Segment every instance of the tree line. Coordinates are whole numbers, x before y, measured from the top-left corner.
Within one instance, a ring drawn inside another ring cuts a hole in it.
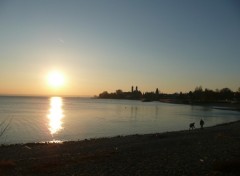
[[[163,101],[167,102],[184,103],[188,104],[209,103],[218,103],[222,102],[227,103],[240,102],[240,86],[236,92],[233,91],[229,88],[218,89],[214,90],[208,89],[203,89],[202,86],[197,86],[194,91],[190,91],[187,93],[181,93],[183,92],[178,93],[168,94],[160,92],[158,88],[154,91],[150,92],[142,92],[136,88],[136,89],[128,92],[124,92],[120,89],[116,90],[115,92],[109,93],[105,91],[99,94],[98,98],[111,99],[127,99],[132,100],[153,101]]]

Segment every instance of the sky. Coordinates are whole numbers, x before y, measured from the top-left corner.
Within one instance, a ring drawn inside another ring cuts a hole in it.
[[[89,96],[97,95],[104,91],[113,92],[118,89],[125,91],[130,91],[132,86],[137,86],[142,92],[153,91],[157,88],[163,93],[188,92],[198,86],[215,90],[227,87],[235,91],[240,87],[240,3],[236,0],[153,0],[69,0],[0,0],[0,95],[56,95]],[[64,77],[64,83],[58,87],[53,87],[48,81],[48,74],[53,71],[59,71]]]

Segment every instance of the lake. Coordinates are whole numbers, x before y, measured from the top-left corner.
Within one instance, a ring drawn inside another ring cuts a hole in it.
[[[184,130],[188,129],[189,123],[195,122],[196,128],[199,128],[199,122],[202,117],[205,122],[206,126],[211,126],[222,123],[240,120],[240,112],[223,110],[212,109],[211,107],[183,105],[179,104],[170,104],[158,102],[145,102],[130,100],[108,100],[102,99],[80,98],[45,97],[14,97],[2,96],[0,99],[0,122],[5,120],[10,123],[9,127],[5,133],[0,139],[0,143],[9,144],[16,143],[64,141],[73,140],[80,140],[90,138],[107,137],[121,135],[153,133],[171,131]]]

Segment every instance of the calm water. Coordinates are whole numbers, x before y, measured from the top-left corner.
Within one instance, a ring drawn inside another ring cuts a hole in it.
[[[211,107],[191,106],[187,105],[167,104],[158,102],[144,103],[139,101],[123,100],[109,100],[78,98],[69,98],[53,97],[49,98],[29,97],[0,97],[0,122],[4,120],[11,120],[10,127],[5,134],[0,139],[0,143],[18,143],[35,142],[54,141],[77,140],[81,139],[132,134],[138,134],[171,131],[188,129],[189,122],[196,122],[196,127],[199,127],[199,120],[203,117],[206,127],[225,122],[240,120],[240,112],[217,110],[209,108]]]

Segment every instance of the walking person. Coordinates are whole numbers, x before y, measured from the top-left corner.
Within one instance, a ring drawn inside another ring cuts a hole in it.
[[[204,122],[201,118],[200,123],[201,129],[203,129]]]

